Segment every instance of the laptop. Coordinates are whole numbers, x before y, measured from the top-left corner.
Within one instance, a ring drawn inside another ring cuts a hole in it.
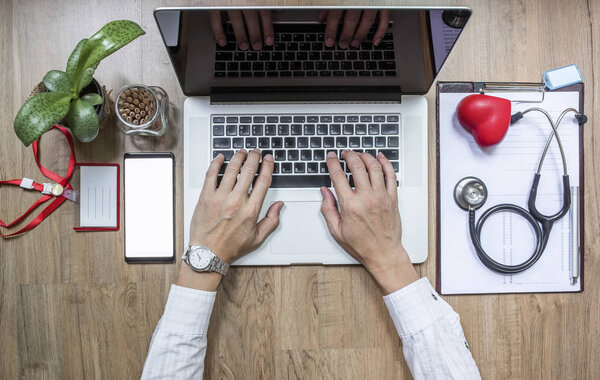
[[[342,49],[337,43],[330,47],[324,43],[325,23],[318,22],[319,13],[329,9],[346,11],[359,8],[314,7],[234,8],[195,7],[191,8],[157,8],[154,15],[183,92],[186,96],[183,115],[184,173],[184,239],[188,242],[190,221],[204,182],[205,173],[212,158],[222,152],[228,161],[237,150],[259,148],[264,154],[271,153],[275,160],[273,182],[264,202],[261,218],[273,201],[285,201],[278,229],[255,251],[236,261],[233,265],[354,264],[358,263],[338,245],[330,235],[320,209],[321,201],[320,186],[332,187],[324,160],[329,151],[339,154],[345,149],[375,154],[382,152],[392,163],[397,173],[397,189],[403,229],[402,242],[413,263],[425,262],[428,254],[428,142],[427,103],[424,95],[429,89],[471,14],[470,9],[461,7],[435,8],[393,7],[367,9],[377,11],[378,18],[360,44]],[[235,31],[229,19],[230,12],[243,10],[269,11],[274,31],[274,44],[257,49],[242,50],[236,42]],[[227,39],[227,44],[217,43],[211,25],[211,14],[217,16]],[[381,41],[376,47],[373,40],[380,20],[387,20]],[[343,16],[337,29],[338,39],[343,26]],[[352,185],[351,173],[341,161]]]

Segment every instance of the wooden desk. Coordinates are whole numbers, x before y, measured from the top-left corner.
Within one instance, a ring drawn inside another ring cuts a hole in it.
[[[600,182],[600,153],[593,118],[599,107],[595,77],[599,78],[600,1],[559,0],[485,1],[467,0],[451,4],[470,5],[475,13],[438,78],[440,80],[537,81],[545,70],[577,62],[586,81],[585,174],[585,292],[581,294],[542,294],[445,297],[462,317],[462,326],[484,379],[585,379],[600,378],[600,309],[599,206],[597,189]],[[74,233],[71,228],[75,221],[73,205],[67,203],[35,230],[20,238],[0,242],[0,378],[122,379],[139,377],[153,330],[161,314],[178,265],[127,265],[123,260],[123,233]],[[241,379],[377,379],[410,378],[397,336],[379,292],[366,272],[360,267],[309,267],[234,269],[221,286],[213,313],[206,362],[206,378]],[[162,139],[131,139],[112,128],[104,129],[92,144],[77,144],[77,157],[79,161],[122,162],[123,152],[142,150],[173,151],[177,158],[177,251],[183,251],[181,110],[184,101],[153,19],[152,9],[169,1],[109,0],[101,1],[0,1],[0,178],[40,177],[30,148],[24,148],[12,131],[12,120],[23,101],[48,70],[62,68],[75,44],[110,20],[126,18],[137,21],[148,34],[102,62],[95,77],[115,91],[125,84],[140,82],[165,88],[177,110],[172,130]],[[430,255],[427,262],[417,267],[420,274],[435,280],[435,141],[434,136],[435,90],[428,92],[430,122]],[[0,191],[0,215],[4,221],[15,219],[37,196],[4,186]],[[63,172],[68,153],[60,135],[54,132],[42,138],[42,161],[51,168]],[[308,3],[289,1],[290,6]],[[431,0],[429,4],[449,4]],[[49,148],[60,143],[58,151]]]

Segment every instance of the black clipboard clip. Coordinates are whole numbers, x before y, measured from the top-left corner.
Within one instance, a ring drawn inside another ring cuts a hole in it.
[[[523,103],[542,103],[545,98],[545,91],[546,87],[544,83],[530,83],[508,82],[475,82],[473,84],[475,92],[482,94],[493,92],[504,92],[508,91],[521,92],[535,92],[541,94],[541,99],[537,100],[524,99],[522,100],[512,100],[512,102]]]

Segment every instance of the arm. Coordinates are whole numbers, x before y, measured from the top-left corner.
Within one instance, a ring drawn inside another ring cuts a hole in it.
[[[351,189],[335,153],[328,154],[327,163],[339,202],[339,211],[333,193],[327,188],[321,188],[323,201],[321,210],[325,218],[330,232],[334,238],[346,251],[363,264],[385,294],[384,298],[399,335],[403,342],[404,356],[414,378],[423,379],[451,378],[456,379],[479,379],[480,375],[466,342],[457,313],[434,291],[426,278],[419,279],[401,242],[401,221],[399,215],[395,172],[391,164],[381,153],[375,158],[368,154],[360,154],[350,151],[344,151],[343,156],[354,177],[355,189]]]
[[[272,155],[266,155],[263,160],[260,173],[250,195],[249,190],[258,168],[261,153],[256,149],[249,154],[243,149],[234,155],[219,186],[217,188],[217,175],[224,161],[224,156],[218,155],[212,162],[206,175],[205,183],[193,216],[190,231],[190,245],[205,245],[221,259],[229,263],[258,247],[279,224],[279,215],[283,202],[275,202],[262,220],[258,221],[258,216],[271,181],[274,164]],[[157,326],[151,341],[143,372],[141,379],[202,378],[207,344],[206,336],[209,322],[218,287],[222,278],[220,274],[213,272],[195,272],[186,264],[182,262],[176,284],[172,286],[164,313]]]

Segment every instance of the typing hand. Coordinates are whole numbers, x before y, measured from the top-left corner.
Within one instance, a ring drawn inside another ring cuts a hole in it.
[[[274,36],[273,27],[270,10],[229,10],[227,13],[235,34],[238,45],[241,50],[247,50],[250,46],[255,50],[260,50],[264,44],[269,46],[274,44]],[[216,40],[222,47],[228,43],[223,27],[221,12],[217,10],[209,11],[211,26]]]
[[[378,26],[373,38],[374,45],[379,45],[385,34],[388,27],[389,19],[389,10],[346,10],[320,10],[318,17],[319,22],[326,22],[326,27],[324,39],[325,45],[329,47],[333,46],[336,39],[339,22],[343,18],[343,25],[338,44],[340,48],[345,49],[350,45],[357,47],[366,37],[371,27],[375,22],[378,15],[379,17]]]
[[[320,188],[323,198],[321,211],[325,218],[329,230],[333,237],[347,252],[364,265],[385,293],[389,294],[417,280],[417,275],[406,252],[401,244],[401,222],[399,214],[395,171],[389,160],[380,153],[376,159],[368,153],[357,154],[351,151],[343,151],[342,157],[351,170],[355,184],[355,190],[351,188],[335,153],[329,153],[327,157],[327,165],[339,202],[339,212],[333,193],[327,187]]]
[[[199,200],[193,215],[190,230],[190,245],[204,245],[211,249],[219,258],[229,263],[260,246],[265,239],[276,229],[279,223],[279,214],[284,202],[276,202],[269,209],[265,217],[260,222],[258,219],[267,191],[270,187],[274,165],[273,157],[269,154],[264,157],[259,175],[250,194],[249,189],[257,171],[261,154],[259,150],[255,149],[248,154],[245,150],[238,151],[232,158],[225,171],[224,177],[217,188],[217,175],[224,161],[224,157],[220,154],[210,164]]]

